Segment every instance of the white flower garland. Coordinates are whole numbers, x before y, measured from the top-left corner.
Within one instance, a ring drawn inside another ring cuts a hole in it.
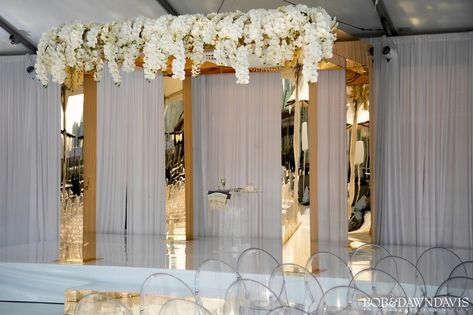
[[[76,71],[95,72],[95,78],[99,80],[106,62],[115,84],[121,84],[120,70],[127,72],[134,71],[136,59],[142,54],[144,73],[147,80],[153,80],[157,73],[168,69],[168,60],[172,60],[172,69],[173,77],[181,80],[185,79],[185,67],[187,58],[192,61],[192,75],[198,75],[202,64],[206,61],[206,51],[213,50],[213,56],[218,64],[233,67],[236,73],[237,83],[245,84],[249,82],[249,57],[254,56],[264,66],[282,66],[296,58],[298,63],[302,63],[304,77],[310,82],[317,82],[318,63],[323,59],[332,57],[332,47],[336,38],[335,33],[336,22],[320,7],[312,8],[302,5],[281,7],[275,10],[255,9],[247,13],[237,12],[203,15],[162,16],[156,19],[138,18],[120,23],[114,22],[104,24],[88,23],[65,24],[51,29],[44,33],[38,45],[38,55],[36,67],[37,76],[44,86],[48,84],[50,74],[53,81],[62,84],[70,72]]]

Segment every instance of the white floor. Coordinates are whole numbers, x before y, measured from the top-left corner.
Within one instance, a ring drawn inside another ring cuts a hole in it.
[[[26,303],[22,303],[0,302],[0,314],[5,315],[24,315],[28,314],[43,315],[57,315],[64,314],[64,305],[52,304]]]
[[[20,301],[62,303],[64,299],[64,289],[71,288],[129,291],[138,292],[141,284],[148,275],[157,272],[171,272],[192,287],[194,283],[195,269],[205,260],[212,258],[221,259],[235,267],[238,255],[245,249],[251,247],[265,248],[282,262],[283,251],[280,240],[230,239],[204,238],[187,242],[167,242],[159,236],[147,236],[97,235],[97,254],[100,259],[83,265],[58,264],[57,260],[57,241],[44,242],[0,248],[0,310],[0,314],[56,314],[61,305],[19,303],[6,303],[1,301]],[[303,265],[310,252],[309,242],[307,237],[309,224],[308,216],[303,216],[303,221],[299,229],[284,247],[284,262],[294,262]],[[386,246],[392,254],[404,257],[414,262],[426,248],[403,246]],[[347,244],[321,243],[316,245],[320,251],[330,251],[348,262],[352,250]],[[473,259],[473,251],[462,249],[454,250],[464,261]],[[366,261],[360,268],[367,267],[371,259],[368,254]]]

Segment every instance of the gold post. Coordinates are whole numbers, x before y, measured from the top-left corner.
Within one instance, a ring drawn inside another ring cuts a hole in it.
[[[192,128],[192,78],[187,75],[183,83],[183,93],[184,115],[184,154],[185,176],[185,220],[186,240],[191,240],[194,238],[193,197],[193,151]]]
[[[308,118],[308,125],[309,155],[310,175],[309,180],[310,194],[310,230],[311,252],[312,254],[318,250],[318,175],[318,130],[317,132],[318,124],[317,122],[318,118],[318,84],[309,84],[309,95]]]

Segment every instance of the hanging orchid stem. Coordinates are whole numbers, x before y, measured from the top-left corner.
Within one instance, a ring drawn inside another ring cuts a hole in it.
[[[257,67],[269,67],[301,64],[303,77],[309,82],[317,82],[318,65],[321,60],[332,57],[332,50],[335,39],[336,21],[329,16],[325,10],[319,7],[312,8],[302,5],[281,7],[275,10],[255,9],[248,12],[212,13],[206,16],[200,14],[175,16],[169,15],[162,16],[157,19],[137,18],[123,22],[97,23],[79,23],[65,24],[49,29],[42,37],[39,43],[36,68],[37,76],[43,85],[47,85],[50,74],[53,81],[61,84],[70,81],[69,77],[76,73],[94,72],[95,79],[99,81],[106,63],[115,84],[121,83],[121,72],[131,72],[135,70],[137,58],[142,58],[145,79],[152,80],[157,74],[170,71],[173,77],[181,80],[185,78],[186,62],[191,60],[193,76],[199,74],[200,67],[206,62],[232,67],[235,71],[237,83],[245,84],[249,82],[250,59],[254,57]],[[207,60],[207,50],[213,51],[213,60]]]

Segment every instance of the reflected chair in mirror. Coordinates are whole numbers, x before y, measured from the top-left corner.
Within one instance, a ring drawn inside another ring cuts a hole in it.
[[[163,304],[158,314],[161,315],[177,315],[181,314],[186,315],[211,315],[214,314],[201,305],[195,302],[183,299],[174,299],[170,300]]]
[[[449,278],[456,277],[466,277],[473,278],[473,261],[466,261],[461,263],[454,268],[450,274]]]
[[[378,303],[372,303],[372,297],[367,293],[354,287],[348,286],[338,286],[332,288],[325,293],[317,307],[316,314],[324,315],[329,314],[345,315],[378,314],[383,314],[381,309]]]
[[[309,315],[310,313],[300,309],[286,306],[282,306],[274,309],[269,312],[268,315]]]
[[[315,276],[321,285],[324,292],[328,291],[331,288],[337,286],[348,286],[351,282],[353,278],[352,272],[346,263],[338,256],[329,252],[323,251],[319,251],[310,256],[306,264],[306,269]]]
[[[259,282],[268,287],[270,277],[272,272],[275,268],[279,266],[279,263],[275,257],[265,250],[258,248],[250,248],[243,251],[239,256],[237,261],[236,270],[240,276],[244,279],[251,279]]]
[[[401,284],[391,275],[384,271],[373,268],[368,268],[357,273],[354,277],[351,286],[359,289],[367,293],[374,298],[379,299],[384,299],[390,301],[398,301],[398,303],[394,305],[380,305],[384,312],[386,307],[390,306],[386,311],[392,314],[408,314],[407,294]]]
[[[279,299],[275,293],[266,286],[254,280],[248,279],[242,279],[233,283],[228,290],[226,294],[224,309],[224,314],[241,314],[246,315],[267,314],[270,310],[284,305]]]
[[[169,300],[178,298],[196,302],[195,296],[191,288],[180,279],[172,275],[164,273],[156,273],[149,276],[142,284],[140,292],[140,308],[141,314],[145,315],[158,314],[163,304]]]
[[[278,295],[279,299],[283,302],[285,306],[293,307],[310,313],[316,309],[311,309],[312,306],[317,305],[323,295],[323,291],[322,287],[314,275],[301,266],[294,264],[286,263],[288,264],[282,264],[275,269],[273,271],[270,278],[269,287],[272,291]]]
[[[132,312],[123,304],[119,301],[111,298],[107,296],[100,294],[91,293],[83,297],[76,306],[74,314],[77,315],[87,315],[91,314],[102,315],[132,315]]]
[[[396,279],[401,284],[408,298],[417,298],[421,305],[412,302],[409,312],[412,313],[416,313],[419,311],[426,296],[425,292],[426,292],[425,282],[422,275],[415,265],[405,258],[398,256],[388,256],[379,260],[375,265],[375,269],[381,270],[387,273]]]
[[[377,262],[384,257],[391,256],[391,253],[387,249],[380,245],[372,244],[364,244],[356,249],[351,255],[349,265],[354,275],[358,272],[362,270],[370,268],[374,268]]]
[[[196,271],[195,278],[195,293],[197,302],[209,310],[213,314],[223,314],[226,293],[229,287],[236,281],[241,278],[234,268],[221,260],[209,259],[200,264]]]
[[[443,247],[431,247],[422,253],[417,260],[416,266],[422,275],[426,285],[426,296],[433,296],[439,285],[449,278],[454,267],[457,266],[462,262],[459,256],[451,250]]]

